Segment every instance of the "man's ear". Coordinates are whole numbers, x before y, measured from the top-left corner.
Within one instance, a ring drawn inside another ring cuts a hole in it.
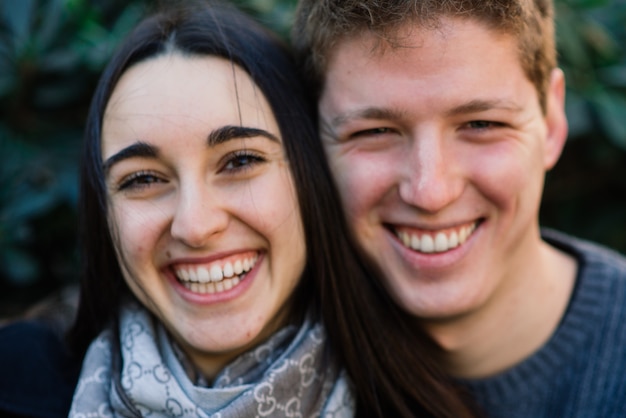
[[[557,68],[551,72],[550,82],[547,93],[546,113],[547,135],[545,146],[544,161],[544,168],[549,171],[557,162],[561,154],[567,138],[568,132],[568,125],[565,110],[565,78],[562,70]]]

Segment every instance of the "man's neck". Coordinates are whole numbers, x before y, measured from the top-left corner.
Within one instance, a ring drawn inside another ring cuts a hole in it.
[[[574,286],[577,268],[576,260],[541,241],[535,254],[523,261],[519,268],[511,270],[517,272],[515,278],[506,278],[506,288],[477,311],[454,319],[425,323],[426,329],[441,348],[441,359],[450,374],[460,378],[480,378],[490,376],[503,371],[520,362],[542,347],[555,332],[567,308]]]

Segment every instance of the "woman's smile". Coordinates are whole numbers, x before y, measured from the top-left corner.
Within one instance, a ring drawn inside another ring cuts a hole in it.
[[[255,252],[248,252],[235,255],[206,264],[175,264],[172,268],[177,280],[187,289],[194,293],[203,294],[210,294],[221,293],[229,290],[238,285],[245,278],[247,274],[255,265],[260,255]]]

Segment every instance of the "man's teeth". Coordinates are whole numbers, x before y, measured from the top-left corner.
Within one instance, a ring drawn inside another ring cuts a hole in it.
[[[180,282],[188,289],[196,293],[215,293],[228,290],[237,285],[247,272],[253,268],[256,262],[258,257],[255,256],[250,258],[238,259],[234,261],[228,261],[222,265],[216,264],[209,267],[204,266],[194,267],[176,268],[175,273]]]
[[[456,229],[444,232],[432,233],[412,233],[402,230],[395,233],[405,246],[419,252],[426,253],[436,253],[448,251],[465,243],[469,236],[473,233],[476,228],[476,223]]]

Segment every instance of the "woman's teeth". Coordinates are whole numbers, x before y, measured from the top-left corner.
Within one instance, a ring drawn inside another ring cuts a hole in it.
[[[195,293],[217,293],[229,290],[236,286],[245,277],[246,273],[252,269],[256,263],[258,257],[256,254],[253,256],[234,260],[230,260],[223,264],[214,264],[210,266],[201,266],[197,267],[193,266],[179,267],[175,269],[175,274],[178,280],[189,290]]]

